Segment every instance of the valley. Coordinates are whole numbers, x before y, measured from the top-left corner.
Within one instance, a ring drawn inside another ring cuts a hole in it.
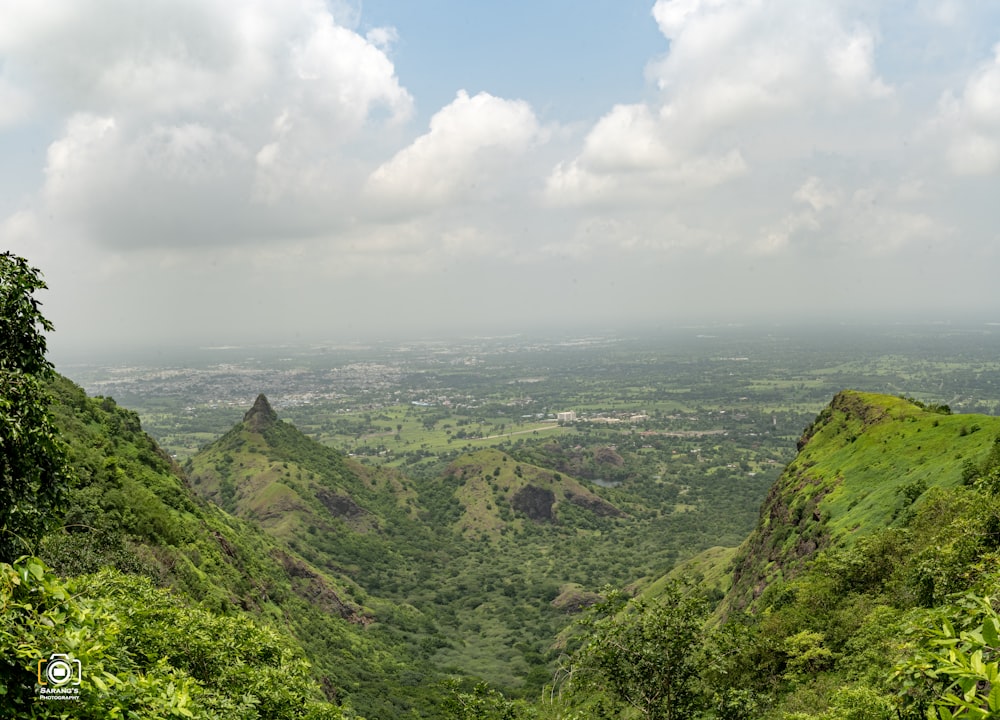
[[[696,327],[638,336],[528,337],[298,347],[210,348],[101,363],[60,361],[58,375],[41,364],[28,379],[5,369],[10,408],[18,387],[34,388],[49,410],[35,422],[38,451],[53,465],[50,500],[19,489],[7,514],[34,534],[34,545],[10,534],[0,574],[1,641],[22,659],[0,667],[6,705],[25,717],[38,715],[30,665],[66,656],[91,669],[81,699],[90,717],[140,706],[153,716],[501,720],[660,717],[791,720],[948,718],[955,668],[934,669],[931,612],[989,643],[1000,627],[992,612],[1000,489],[1000,335],[995,325]],[[955,645],[982,663],[1000,649],[974,647]]]
[[[714,564],[698,565],[704,551],[728,558],[754,527],[764,497],[796,453],[796,441],[833,395],[846,387],[950,405],[951,411],[996,413],[1000,396],[1000,334],[992,326],[926,327],[825,328],[694,328],[643,338],[608,336],[544,341],[521,338],[360,346],[204,349],[166,364],[84,365],[65,368],[93,395],[110,397],[137,412],[145,428],[183,468],[195,492],[275,539],[301,566],[311,594],[332,594],[341,613],[361,621],[368,638],[397,649],[411,669],[394,671],[377,680],[350,679],[345,691],[362,714],[374,715],[387,681],[401,694],[409,683],[430,689],[450,678],[469,683],[481,680],[513,697],[535,698],[552,684],[555,671],[575,646],[565,630],[610,587],[655,592],[672,568],[691,560],[715,602],[728,592]],[[307,630],[298,636],[321,673],[338,674],[322,658],[329,641]],[[437,716],[426,704],[417,703],[416,716]]]

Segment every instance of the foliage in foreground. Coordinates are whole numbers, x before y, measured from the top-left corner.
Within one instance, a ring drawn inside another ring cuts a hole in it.
[[[424,717],[436,705],[434,668],[422,665],[414,643],[400,633],[390,605],[380,605],[371,613],[386,621],[371,627],[342,619],[342,610],[358,608],[356,593],[333,572],[325,573],[286,546],[267,537],[250,523],[231,516],[194,496],[181,472],[142,429],[137,415],[105,397],[88,398],[80,387],[58,375],[47,386],[52,399],[50,409],[74,471],[59,528],[44,537],[37,555],[60,577],[91,575],[109,566],[126,574],[146,576],[152,583],[217,614],[227,616],[244,614],[294,637],[311,662],[311,674],[331,702],[349,701],[355,710],[369,719],[406,717],[417,706]]]
[[[168,592],[154,587],[147,579],[107,570],[62,582],[36,558],[24,558],[13,564],[0,563],[0,706],[9,718],[62,717],[66,711],[79,718],[139,718],[339,720],[345,716],[342,710],[321,700],[321,692],[308,674],[308,664],[299,650],[283,634],[242,617],[222,617],[202,608],[188,606]],[[79,680],[79,700],[40,700],[42,669],[54,653],[63,653],[76,668],[70,680]]]
[[[0,256],[0,561],[9,561],[33,548],[33,543],[38,540],[52,522],[54,509],[62,500],[68,474],[63,451],[49,415],[45,381],[53,375],[53,367],[45,357],[46,345],[44,331],[52,331],[52,325],[41,313],[33,293],[46,287],[38,270],[30,267],[24,259],[5,251]]]
[[[743,612],[725,604],[709,623],[684,603],[698,604],[670,585],[664,594],[627,600],[618,592],[592,611],[577,651],[566,664],[573,681],[561,684],[562,694],[537,709],[557,717],[681,717],[734,720],[942,720],[1000,717],[1000,615],[996,612],[1000,575],[1000,442],[980,443],[980,453],[965,456],[958,484],[935,485],[893,480],[895,511],[884,514],[897,522],[865,527],[866,533],[803,556],[770,554],[772,580]],[[926,445],[936,418],[919,418],[880,428],[882,434],[927,422],[917,441]],[[851,461],[862,464],[867,458],[862,452]],[[905,441],[895,451],[905,453]]]
[[[640,598],[629,599],[619,591],[609,591],[606,600],[594,607],[585,622],[588,632],[587,642],[578,653],[571,684],[595,689],[607,694],[614,703],[629,706],[649,720],[672,720],[689,717],[699,704],[697,683],[699,668],[696,653],[701,643],[701,631],[707,613],[704,604],[692,597],[683,596],[677,584],[671,586],[653,603]]]
[[[951,720],[955,718],[978,720],[1000,717],[1000,617],[991,600],[969,593],[942,607],[925,611],[911,631],[913,642],[912,654],[896,668],[895,675],[906,695],[923,705],[929,704],[925,715],[933,720]]]

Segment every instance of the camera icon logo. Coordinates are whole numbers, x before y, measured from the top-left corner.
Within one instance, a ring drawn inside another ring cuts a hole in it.
[[[70,685],[80,685],[82,677],[82,671],[81,662],[62,653],[52,653],[48,659],[41,659],[38,663],[38,683],[43,686],[50,685],[54,687],[62,687]]]

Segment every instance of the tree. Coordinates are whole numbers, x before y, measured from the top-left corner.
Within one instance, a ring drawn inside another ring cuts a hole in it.
[[[472,691],[464,691],[458,687],[458,683],[452,682],[449,686],[450,693],[446,698],[443,705],[447,717],[456,720],[517,720],[536,716],[524,702],[509,700],[501,693],[482,682],[476,684]]]
[[[30,267],[24,259],[5,251],[0,256],[0,560],[9,562],[32,549],[32,545],[46,530],[63,496],[68,474],[64,453],[56,435],[49,413],[45,381],[53,375],[53,365],[47,360],[45,331],[51,331],[54,327],[40,312],[40,304],[34,296],[35,291],[46,288],[38,270]]]
[[[609,592],[605,601],[595,606],[584,623],[591,629],[591,636],[579,653],[575,675],[589,685],[608,692],[617,700],[633,707],[649,720],[673,720],[691,717],[701,701],[697,686],[699,671],[696,654],[701,645],[701,634],[706,615],[704,603],[693,597],[684,597],[677,583],[668,586],[665,592],[653,602],[638,598],[629,600],[619,590]]]

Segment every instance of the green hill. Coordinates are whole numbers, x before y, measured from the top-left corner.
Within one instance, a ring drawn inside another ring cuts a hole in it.
[[[448,466],[444,481],[457,483],[455,495],[462,507],[461,515],[455,522],[455,528],[466,538],[496,537],[509,531],[516,533],[524,529],[525,523],[550,524],[573,524],[573,510],[580,509],[596,517],[623,517],[625,513],[572,478],[531,464],[515,461],[504,452],[494,449],[485,449],[461,456]]]
[[[895,397],[847,391],[838,394],[801,436],[798,455],[777,480],[762,507],[757,526],[740,548],[713,548],[681,564],[667,576],[645,586],[633,612],[613,615],[615,625],[627,626],[666,613],[659,598],[675,598],[679,582],[688,597],[711,599],[705,625],[691,652],[701,664],[693,689],[704,717],[779,720],[910,720],[1000,717],[1000,696],[994,690],[1000,667],[1000,429],[1000,417],[950,414],[948,409]],[[592,708],[597,697],[613,703],[617,693],[590,686],[567,705]],[[605,630],[600,622],[578,640],[592,655]]]
[[[194,491],[240,518],[251,520],[270,535],[285,542],[331,572],[357,579],[363,572],[369,585],[372,575],[401,574],[411,562],[429,560],[420,549],[416,558],[401,556],[398,549],[435,548],[432,531],[418,520],[417,495],[412,482],[392,470],[372,470],[303,435],[292,425],[279,419],[262,394],[240,424],[193,457],[188,465]],[[396,537],[405,537],[407,542],[395,542]]]
[[[549,679],[553,639],[566,621],[567,608],[576,605],[553,602],[563,589],[584,579],[574,548],[585,547],[589,538],[602,555],[615,541],[607,532],[626,515],[575,479],[515,459],[493,448],[462,455],[436,475],[412,480],[392,469],[367,467],[309,438],[279,418],[262,395],[238,425],[192,458],[187,466],[195,492],[259,528],[325,574],[341,581],[335,590],[342,596],[359,598],[365,606],[358,610],[373,631],[384,633],[422,659],[419,675],[428,685],[441,676],[480,677],[510,689],[538,688]],[[626,580],[627,565],[623,562],[615,579]]]
[[[107,568],[147,577],[192,605],[221,616],[247,616],[276,629],[310,658],[314,683],[334,702],[346,702],[370,717],[400,716],[414,706],[425,709],[435,702],[424,689],[432,684],[420,670],[420,657],[389,628],[376,629],[371,626],[380,613],[365,604],[366,596],[348,576],[313,564],[290,544],[198,497],[188,476],[141,429],[137,415],[116,405],[110,398],[89,398],[72,382],[58,376],[51,385],[51,411],[76,475],[59,528],[44,538],[37,554],[63,577],[80,576]],[[395,609],[388,615],[402,619],[407,612]],[[391,686],[407,688],[387,692]]]
[[[947,489],[961,484],[964,472],[986,459],[1000,430],[1000,417],[955,415],[901,398],[847,391],[838,394],[798,441],[799,453],[773,486],[762,507],[759,524],[738,553],[735,563],[733,588],[729,601],[736,608],[745,606],[777,578],[790,576],[821,548],[852,546],[858,539],[887,528],[905,525],[930,488]]]
[[[1000,417],[949,414],[947,409],[898,398],[851,392],[839,393],[801,437],[798,458],[788,466],[762,507],[759,525],[740,549],[734,564],[733,587],[724,604],[732,618],[750,617],[758,653],[767,645],[772,672],[758,672],[753,686],[769,694],[775,709],[768,717],[845,717],[850,704],[868,705],[867,713],[849,717],[949,717],[963,708],[948,691],[971,698],[988,686],[1000,642],[982,640],[996,621],[988,600],[1000,594],[1000,497]],[[981,716],[964,709],[957,717],[994,717],[983,696],[975,704],[988,710]],[[752,611],[748,616],[734,612],[741,607]]]

